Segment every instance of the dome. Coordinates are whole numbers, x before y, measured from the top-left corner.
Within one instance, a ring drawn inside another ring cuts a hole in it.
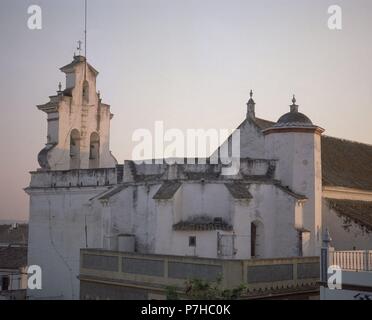
[[[303,113],[297,112],[289,112],[280,117],[280,119],[276,122],[279,124],[304,124],[311,125],[313,124],[311,120],[305,115]]]
[[[298,105],[296,105],[296,99],[297,98],[293,97],[292,104],[290,107],[290,112],[287,113],[280,117],[276,124],[275,123],[274,127],[299,126],[313,126],[312,122],[305,114],[298,112]]]

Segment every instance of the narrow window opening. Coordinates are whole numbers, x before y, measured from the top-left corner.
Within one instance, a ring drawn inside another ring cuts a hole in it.
[[[3,276],[1,280],[1,290],[4,291],[8,291],[9,289],[10,284],[10,280],[8,276]]]
[[[89,85],[88,81],[85,80],[83,84],[83,104],[89,104]]]
[[[256,257],[256,243],[257,229],[255,224],[253,223],[251,223],[251,257]]]
[[[303,256],[303,233],[304,232],[300,231],[298,233],[298,247],[299,253],[298,251],[299,256]]]
[[[251,257],[254,258],[263,258],[265,255],[265,251],[264,253],[265,248],[264,237],[264,226],[262,222],[257,220],[251,223],[251,237],[250,241],[251,249]]]
[[[189,247],[196,247],[196,237],[194,236],[190,236],[189,239]]]

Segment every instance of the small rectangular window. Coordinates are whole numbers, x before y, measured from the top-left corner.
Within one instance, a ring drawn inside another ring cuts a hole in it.
[[[196,237],[194,236],[190,236],[189,239],[189,246],[192,247],[196,247]]]
[[[3,276],[1,280],[1,290],[3,291],[7,291],[9,290],[10,280],[8,276]]]

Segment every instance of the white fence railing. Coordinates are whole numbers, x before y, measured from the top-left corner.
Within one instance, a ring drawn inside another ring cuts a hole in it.
[[[335,265],[339,266],[342,270],[359,271],[372,271],[372,251],[365,250],[367,251],[329,251],[329,265]]]

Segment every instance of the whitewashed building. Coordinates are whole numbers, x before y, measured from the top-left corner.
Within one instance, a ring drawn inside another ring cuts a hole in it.
[[[109,148],[111,108],[102,102],[96,88],[97,71],[78,55],[72,63],[60,69],[66,74],[66,90],[61,89],[45,104],[37,107],[48,115],[48,135],[46,147],[39,154],[40,169],[31,173],[31,182],[26,191],[30,196],[30,209],[28,265],[41,265],[43,273],[43,290],[28,291],[31,298],[77,299],[79,295],[79,249],[84,248],[95,248],[152,254],[191,256],[227,259],[246,259],[305,256],[317,256],[320,252],[323,230],[328,227],[334,240],[333,245],[336,249],[369,249],[372,244],[372,180],[372,146],[323,136],[324,130],[299,111],[294,98],[289,112],[274,123],[256,117],[255,103],[252,96],[247,105],[247,116],[240,126],[240,171],[234,176],[221,175],[222,164],[200,163],[197,158],[195,164],[136,164],[132,161],[125,161],[123,165],[118,165]],[[220,147],[228,147],[229,140]]]

